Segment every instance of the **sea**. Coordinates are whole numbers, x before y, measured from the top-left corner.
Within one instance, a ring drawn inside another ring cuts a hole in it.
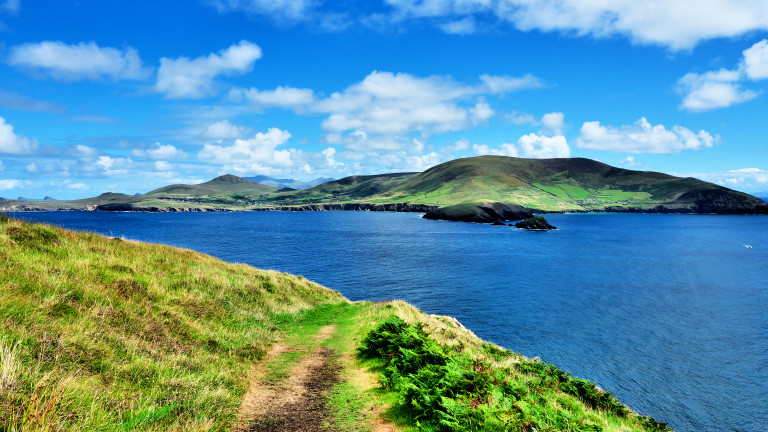
[[[768,216],[625,214],[567,214],[545,215],[558,231],[530,232],[506,226],[423,220],[417,213],[338,212],[108,213],[104,212],[15,213],[16,218],[45,222],[71,229],[192,249],[229,261],[297,274],[336,290],[351,300],[406,300],[427,313],[453,316],[482,338],[529,357],[535,357],[597,383],[639,413],[649,415],[679,431],[724,431],[763,432],[768,430]]]

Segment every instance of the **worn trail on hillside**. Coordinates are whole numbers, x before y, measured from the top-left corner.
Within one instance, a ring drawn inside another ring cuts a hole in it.
[[[314,348],[300,359],[291,369],[286,379],[279,382],[270,382],[266,380],[265,366],[282,355],[301,348],[278,344],[273,347],[263,361],[257,365],[251,375],[251,386],[242,403],[239,416],[241,420],[235,430],[240,432],[313,431],[326,430],[330,414],[327,408],[327,391],[335,384],[339,382],[339,374],[341,367],[334,360],[336,355],[329,347],[319,346]],[[322,328],[315,337],[318,342],[332,337],[336,329],[333,324]]]

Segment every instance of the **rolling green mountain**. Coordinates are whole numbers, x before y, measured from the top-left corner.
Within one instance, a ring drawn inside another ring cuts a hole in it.
[[[10,201],[2,203],[5,210],[49,210],[82,208],[103,210],[156,211],[280,209],[285,210],[387,210],[426,211],[440,209],[436,216],[453,220],[492,221],[499,219],[487,210],[503,205],[507,214],[521,214],[518,206],[534,213],[563,212],[651,212],[749,214],[768,214],[768,204],[750,195],[692,178],[682,178],[656,172],[626,170],[585,158],[531,159],[496,156],[480,156],[449,161],[419,173],[398,173],[349,177],[329,182],[304,190],[282,189],[257,183],[231,175],[226,175],[198,185],[172,185],[157,189],[138,197],[119,194],[107,194],[84,200],[29,204]]]
[[[298,204],[305,202],[333,202],[364,201],[376,203],[389,203],[402,202],[442,207],[468,203],[499,202],[522,205],[534,212],[625,211],[647,211],[697,213],[767,213],[768,209],[763,201],[749,195],[692,178],[682,178],[656,172],[626,170],[588,159],[578,158],[548,159],[528,159],[498,156],[480,156],[449,161],[419,173],[390,174],[375,176],[357,176],[326,183],[299,193],[283,194],[273,197],[273,201],[283,201]]]
[[[285,193],[273,197],[271,201],[294,204],[313,203],[352,202],[374,198],[386,193],[419,173],[394,173],[388,174],[361,176],[350,176],[339,180],[327,182],[306,190]]]
[[[171,185],[156,189],[143,195],[145,196],[158,197],[175,195],[176,196],[185,196],[199,198],[207,196],[218,196],[232,194],[238,194],[246,196],[259,196],[274,193],[282,188],[264,185],[232,175],[223,175],[207,182],[194,185],[179,184]]]

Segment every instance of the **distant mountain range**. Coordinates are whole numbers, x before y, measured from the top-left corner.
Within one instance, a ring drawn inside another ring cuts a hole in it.
[[[333,181],[333,178],[325,178],[321,177],[308,181],[304,181],[292,179],[280,179],[262,175],[250,177],[243,177],[244,179],[266,185],[282,188],[287,188],[301,190],[308,189],[326,182]]]
[[[49,196],[47,196],[42,199],[28,198],[23,197],[19,197],[14,201],[25,202],[33,203],[48,202],[53,202],[60,201],[56,199]]]
[[[693,178],[682,178],[656,172],[626,170],[584,158],[530,159],[495,156],[483,156],[449,161],[422,172],[356,176],[325,182],[304,190],[290,188],[279,178],[273,186],[226,174],[205,183],[194,185],[169,185],[138,196],[109,193],[83,200],[32,203],[8,200],[1,206],[7,210],[41,210],[74,209],[142,211],[281,210],[377,210],[435,212],[432,216],[458,220],[497,220],[528,213],[577,212],[653,212],[678,213],[768,214],[768,204],[753,196]]]

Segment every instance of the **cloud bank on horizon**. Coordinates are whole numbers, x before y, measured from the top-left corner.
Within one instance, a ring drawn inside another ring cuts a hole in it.
[[[302,179],[402,171],[419,171],[454,158],[485,154],[534,158],[585,157],[628,168],[694,176],[747,192],[768,191],[768,141],[763,126],[768,104],[764,91],[768,78],[768,11],[762,0],[655,1],[541,0],[392,0],[344,3],[344,8],[308,0],[209,0],[192,5],[175,0],[160,8],[121,2],[100,7],[60,1],[48,8],[25,8],[24,0],[0,0],[0,29],[7,41],[0,51],[0,76],[5,84],[0,92],[0,197],[47,195],[67,199],[109,191],[135,193],[172,183],[197,183],[221,174],[289,176]]]

